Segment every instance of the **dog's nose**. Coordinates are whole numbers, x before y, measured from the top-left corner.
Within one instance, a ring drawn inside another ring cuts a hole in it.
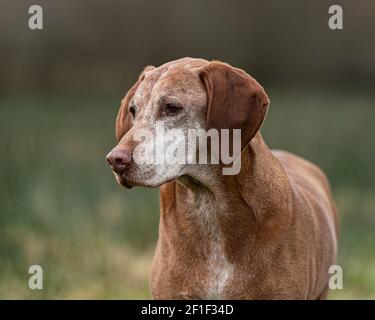
[[[131,154],[125,150],[121,149],[113,149],[106,157],[106,159],[111,168],[118,174],[122,174],[126,168],[131,162]]]

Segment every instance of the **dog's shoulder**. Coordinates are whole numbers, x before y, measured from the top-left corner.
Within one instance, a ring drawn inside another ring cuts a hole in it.
[[[289,152],[282,150],[272,150],[272,154],[278,159],[292,183],[295,183],[304,188],[310,189],[311,187],[315,189],[322,189],[321,192],[327,193],[330,189],[328,180],[325,174],[318,166],[311,162],[299,156]]]
[[[322,208],[333,220],[336,226],[336,231],[337,233],[338,223],[337,210],[333,199],[329,181],[325,173],[315,164],[301,157],[289,152],[281,150],[272,150],[273,155],[279,160],[288,177],[292,187],[295,191],[298,190],[297,194],[304,194],[308,201],[315,206],[318,206]]]

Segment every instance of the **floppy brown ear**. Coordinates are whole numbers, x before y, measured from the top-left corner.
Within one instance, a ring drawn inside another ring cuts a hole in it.
[[[200,71],[200,78],[203,83],[207,93],[207,130],[212,128],[219,129],[241,129],[241,145],[242,149],[248,144],[260,128],[266,115],[270,101],[267,95],[258,82],[242,70],[221,62],[214,61],[210,63]]]
[[[135,93],[139,85],[143,81],[146,72],[156,68],[152,66],[147,66],[143,71],[139,77],[137,81],[129,90],[125,96],[122,100],[117,116],[116,121],[116,138],[118,143],[124,135],[129,131],[132,126],[132,121],[131,116],[128,110],[130,100],[131,100]]]

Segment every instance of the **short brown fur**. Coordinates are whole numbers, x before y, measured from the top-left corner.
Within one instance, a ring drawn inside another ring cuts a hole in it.
[[[185,174],[160,186],[160,213],[159,236],[150,274],[152,296],[156,299],[202,299],[209,298],[232,299],[322,299],[326,298],[329,276],[328,269],[336,261],[338,218],[328,181],[323,172],[315,165],[286,151],[271,151],[264,142],[259,130],[268,109],[269,101],[262,87],[252,78],[243,71],[219,62],[210,62],[200,59],[184,58],[151,71],[158,77],[171,69],[175,69],[174,77],[178,76],[178,67],[192,70],[202,82],[202,88],[207,92],[207,109],[206,118],[207,128],[243,128],[243,149],[241,155],[241,169],[239,174],[234,176],[221,175],[221,165],[201,165],[197,173]],[[126,133],[132,125],[126,122],[127,105],[142,79],[142,75],[122,103],[117,120],[117,136],[119,144],[116,148],[128,148]],[[234,114],[227,113],[237,107]]]

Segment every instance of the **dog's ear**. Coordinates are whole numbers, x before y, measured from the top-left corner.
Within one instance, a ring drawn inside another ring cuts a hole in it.
[[[128,109],[130,101],[134,95],[139,85],[143,81],[146,72],[151,70],[156,67],[151,66],[147,66],[140,75],[136,83],[131,87],[122,100],[117,116],[116,121],[116,138],[118,143],[124,135],[129,131],[132,126],[132,121],[131,116]]]
[[[241,150],[248,144],[260,128],[266,115],[270,101],[264,90],[255,79],[242,70],[221,62],[213,61],[203,68],[200,72],[200,78],[207,92],[207,130],[213,128],[218,129],[241,129]]]

